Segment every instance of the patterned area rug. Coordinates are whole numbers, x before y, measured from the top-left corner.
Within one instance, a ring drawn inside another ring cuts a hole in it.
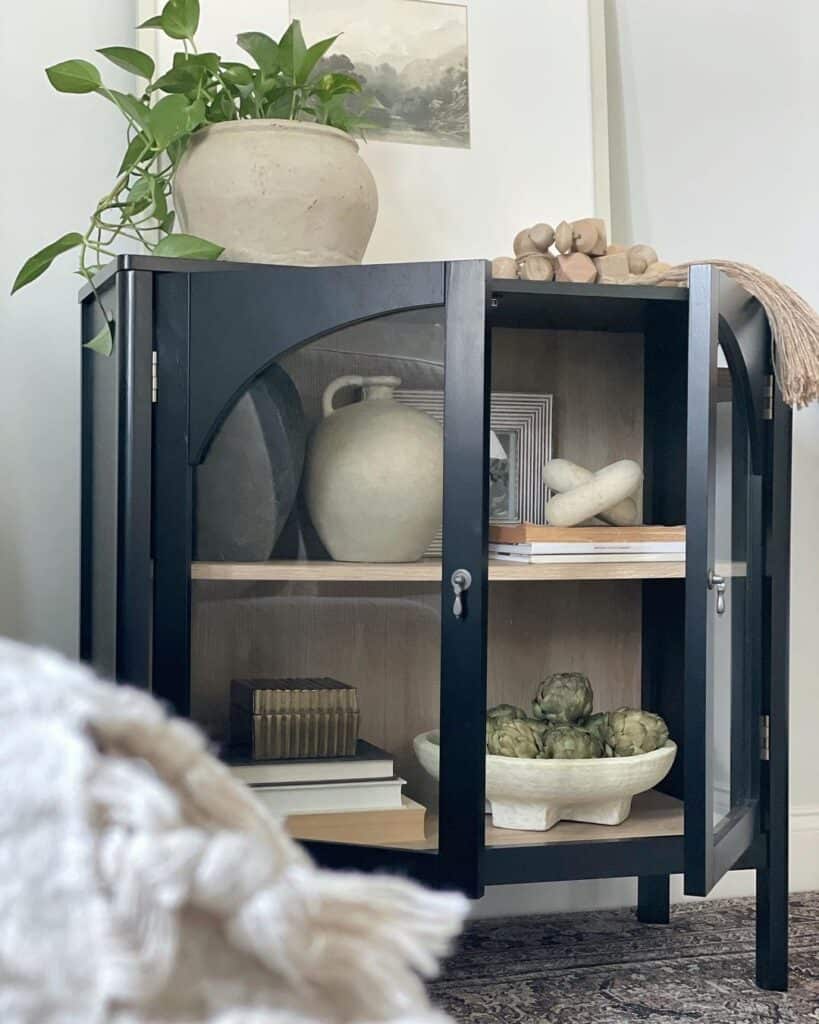
[[[785,994],[760,991],[754,983],[754,901],[728,900],[675,905],[669,926],[639,924],[630,910],[484,920],[471,924],[459,950],[448,963],[444,975],[432,987],[433,1000],[458,1021],[475,1024],[667,1024],[678,1021],[711,1024],[787,1024],[819,1021],[819,892],[791,896],[790,991]]]

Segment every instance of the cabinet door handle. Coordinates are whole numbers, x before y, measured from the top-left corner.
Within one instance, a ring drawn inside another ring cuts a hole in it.
[[[455,596],[453,606],[453,615],[459,619],[463,618],[464,612],[464,601],[463,596],[470,587],[472,582],[472,576],[468,569],[456,569],[452,574],[450,581]]]
[[[708,588],[716,591],[717,596],[716,603],[716,611],[718,615],[724,614],[726,606],[725,601],[726,581],[724,577],[715,573],[713,570],[709,570],[708,579]]]

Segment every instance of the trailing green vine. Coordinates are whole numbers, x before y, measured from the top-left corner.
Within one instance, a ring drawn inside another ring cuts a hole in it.
[[[216,52],[199,53],[195,41],[200,15],[199,0],[168,0],[161,13],[140,25],[139,29],[158,29],[183,45],[174,55],[170,69],[157,76],[154,60],[147,53],[130,47],[110,46],[97,51],[101,56],[145,82],[139,93],[122,93],[106,86],[96,65],[81,59],[68,60],[45,69],[50,83],[59,93],[95,93],[118,108],[127,123],[125,152],[112,189],[98,201],[85,231],[67,233],[28,258],[13,283],[13,293],[41,276],[60,254],[78,249],[78,274],[93,286],[93,275],[116,253],[112,247],[122,239],[139,244],[157,256],[197,259],[217,259],[223,248],[208,240],[173,232],[175,216],[172,206],[174,176],[192,135],[210,124],[243,119],[281,118],[325,124],[351,133],[367,127],[362,115],[367,103],[357,102],[357,110],[349,109],[349,96],[362,92],[359,80],[344,73],[320,73],[319,63],[338,37],[324,39],[307,47],[298,20],[292,22],[278,42],[262,32],[242,32],[236,40],[254,64],[223,60]],[[109,355],[113,344],[113,324],[103,308],[106,325],[86,346]]]

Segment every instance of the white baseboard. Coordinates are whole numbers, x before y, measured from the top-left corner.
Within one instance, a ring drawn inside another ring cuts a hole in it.
[[[496,886],[488,889],[485,898],[473,904],[472,916],[476,918],[617,908],[636,905],[636,879],[603,879],[527,885]],[[819,890],[819,806],[804,806],[791,809],[790,850],[790,888],[791,892]],[[755,895],[755,879],[753,871],[728,872],[708,898],[727,898]],[[672,876],[671,899],[676,902],[696,899],[682,895],[682,876]]]
[[[791,809],[790,860],[790,891],[804,891],[819,890],[819,807],[803,807]]]
[[[819,806],[814,807],[808,806],[792,808],[790,814],[791,828],[791,832],[819,832]]]

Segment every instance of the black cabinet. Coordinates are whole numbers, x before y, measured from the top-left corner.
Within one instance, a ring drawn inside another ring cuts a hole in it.
[[[650,922],[668,917],[668,875],[683,872],[687,893],[704,896],[730,868],[755,868],[758,880],[758,977],[761,985],[782,989],[787,976],[787,689],[790,415],[772,384],[769,327],[759,304],[709,266],[692,268],[690,289],[493,282],[483,261],[333,268],[293,268],[122,257],[95,284],[117,330],[113,357],[84,356],[81,656],[118,680],[146,687],[222,740],[230,678],[237,675],[334,675],[360,686],[364,735],[394,752],[409,789],[430,810],[427,839],[410,842],[309,842],[315,857],[330,865],[398,870],[478,897],[487,885],[637,875],[640,918]],[[393,373],[407,389],[437,393],[443,420],[444,495],[440,537],[423,561],[401,565],[332,562],[320,546],[299,498],[272,558],[256,562],[208,562],[196,557],[196,469],[247,388],[274,362],[285,368],[300,391],[308,422],[315,422],[321,388],[340,373]],[[561,825],[546,833],[523,833],[487,826],[484,795],[486,700],[521,702],[544,672],[588,667],[604,704],[641,704],[664,715],[681,749],[673,770],[621,826]],[[628,456],[644,464],[643,513],[646,523],[687,526],[686,563],[503,564],[488,558],[489,455],[492,394],[552,394],[553,452],[593,466]],[[440,725],[441,779],[436,785],[419,769],[411,750],[415,733]],[[83,338],[94,336],[100,315],[93,295],[83,296]],[[463,569],[472,577],[461,615],[455,615],[452,578]]]

